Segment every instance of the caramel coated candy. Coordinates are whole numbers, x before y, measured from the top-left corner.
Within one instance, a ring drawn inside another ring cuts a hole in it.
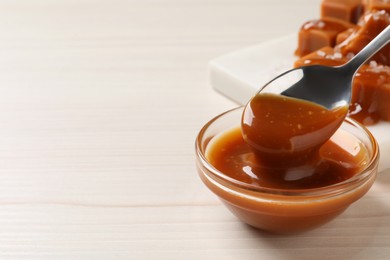
[[[377,64],[376,62],[370,62],[370,65],[363,65],[356,74],[354,79],[352,97],[350,109],[350,117],[366,125],[370,125],[374,124],[380,120],[385,120],[390,121],[390,67]]]
[[[346,39],[337,45],[336,45],[335,49],[341,53],[346,56],[351,55],[355,55],[361,50],[383,30],[390,24],[390,15],[383,10],[379,11],[371,11],[366,13],[359,21],[358,25],[353,31],[349,32],[345,32],[345,34],[350,34]],[[390,45],[388,44],[377,53],[371,60],[374,60],[378,63],[386,65],[390,65]],[[337,43],[342,36],[339,36]]]
[[[294,67],[298,67],[312,65],[316,65],[321,64],[319,65],[334,66],[338,66],[343,64],[347,62],[347,59],[340,53],[335,52],[333,48],[329,47],[323,47],[321,49],[311,53],[299,59],[294,63]]]
[[[336,45],[338,45],[348,39],[354,32],[359,30],[360,27],[359,26],[355,26],[352,28],[350,28],[338,34],[336,38]]]
[[[364,8],[361,0],[323,0],[321,7],[321,18],[330,17],[340,19],[347,22],[356,23],[362,14]]]
[[[329,46],[331,47],[335,46],[336,38],[339,33],[344,31],[354,26],[353,24],[336,19],[330,18],[323,18],[325,19],[312,20],[307,22],[303,24],[300,30],[298,37],[298,47],[296,51],[296,55],[301,56],[306,55],[323,47]]]

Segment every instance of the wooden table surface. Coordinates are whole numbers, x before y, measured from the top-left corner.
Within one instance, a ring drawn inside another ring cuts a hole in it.
[[[237,105],[211,89],[208,81],[207,64],[210,59],[231,51],[296,32],[304,21],[319,16],[319,0],[131,0],[127,1],[113,0],[22,0],[0,2],[0,259],[387,259],[390,253],[390,171],[383,171],[373,189],[338,218],[322,228],[292,236],[273,235],[257,231],[239,222],[200,181],[195,168],[194,141],[197,133],[204,123],[216,115]]]

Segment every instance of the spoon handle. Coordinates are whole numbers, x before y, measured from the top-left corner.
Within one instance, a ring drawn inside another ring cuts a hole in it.
[[[364,63],[378,51],[387,44],[390,40],[390,25],[389,25],[357,54],[346,64],[342,67],[348,72],[352,74],[351,76],[353,76],[363,63]]]

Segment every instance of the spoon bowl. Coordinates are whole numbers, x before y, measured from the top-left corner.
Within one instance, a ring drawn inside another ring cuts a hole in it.
[[[294,69],[287,72],[289,74],[295,74],[295,75],[289,75],[290,79],[292,76],[299,80],[289,86],[280,93],[285,96],[306,100],[320,105],[328,109],[332,109],[336,107],[343,106],[349,104],[351,97],[352,81],[353,73],[342,66],[340,67],[334,67],[318,65],[313,65],[311,66],[307,66]],[[261,93],[267,92],[265,89]],[[285,73],[281,78],[287,75]],[[273,82],[274,85],[277,82]]]

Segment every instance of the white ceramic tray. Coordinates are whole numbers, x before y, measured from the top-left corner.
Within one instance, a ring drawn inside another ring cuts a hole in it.
[[[236,51],[211,60],[209,64],[209,75],[211,84],[214,89],[241,105],[245,104],[259,89],[263,85],[282,72],[292,68],[295,58],[293,54],[297,44],[296,34],[292,34],[268,42]],[[381,152],[380,170],[390,168],[390,122],[380,122],[379,124],[368,127],[378,141]]]

